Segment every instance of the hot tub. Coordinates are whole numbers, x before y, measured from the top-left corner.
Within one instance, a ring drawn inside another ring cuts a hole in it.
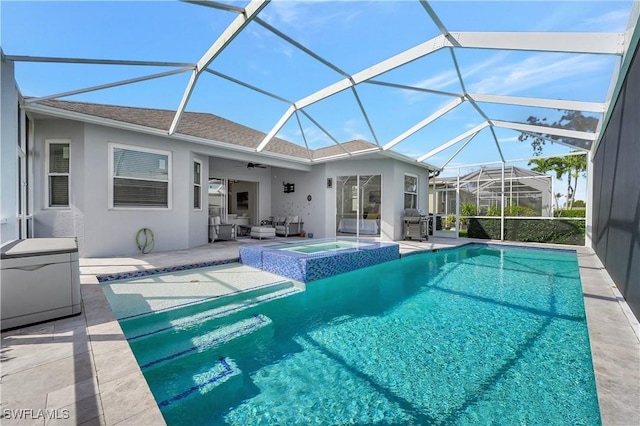
[[[35,238],[31,239],[9,241],[1,246],[1,326],[3,330],[81,313],[81,306],[78,247],[75,238]]]
[[[305,283],[321,279],[400,258],[399,245],[394,243],[359,240],[333,239],[297,241],[291,243],[241,246],[239,252],[241,263]]]

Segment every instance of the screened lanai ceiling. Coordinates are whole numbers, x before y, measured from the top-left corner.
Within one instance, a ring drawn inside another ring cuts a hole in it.
[[[255,141],[240,148],[269,157],[280,156],[294,162],[312,163],[379,152],[437,168],[532,157],[531,137],[546,138],[544,155],[558,155],[577,150],[589,150],[599,134],[623,58],[627,52],[638,15],[637,1],[472,1],[413,1],[287,1],[215,2],[211,1],[109,2],[2,2],[2,54],[16,63],[16,78],[29,110],[36,112],[57,100],[163,110],[168,115],[166,135],[180,136],[181,122],[192,113],[209,113],[261,132]],[[293,157],[269,148],[284,141],[297,145],[301,154]]]

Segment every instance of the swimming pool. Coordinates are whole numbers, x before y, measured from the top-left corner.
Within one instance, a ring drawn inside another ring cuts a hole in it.
[[[415,255],[307,284],[305,291],[270,300],[268,288],[235,296],[228,306],[219,305],[196,310],[191,306],[120,322],[168,424],[464,424],[600,424],[600,419],[577,261],[574,253],[499,248],[473,244],[458,249]],[[281,283],[274,291],[286,290]]]

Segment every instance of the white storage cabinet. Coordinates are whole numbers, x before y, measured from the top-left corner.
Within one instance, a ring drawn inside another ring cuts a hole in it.
[[[81,313],[81,303],[79,269],[79,259],[77,243],[74,238],[35,238],[31,239],[10,241],[1,246],[1,273],[0,278],[1,326],[3,330]]]

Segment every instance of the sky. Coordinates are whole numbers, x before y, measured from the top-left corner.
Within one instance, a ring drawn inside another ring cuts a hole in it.
[[[195,64],[235,17],[236,13],[175,1],[58,2],[0,1],[0,44],[6,55],[15,55],[186,62]],[[443,49],[376,77],[378,81],[455,93],[463,93],[453,62],[457,61],[468,93],[477,93],[601,102],[606,100],[613,71],[620,64],[616,56],[470,49]],[[345,72],[351,75],[441,34],[419,1],[272,1],[258,17]],[[312,149],[335,144],[325,131],[340,142],[361,138],[384,145],[454,99],[453,97],[361,82],[355,89],[367,115],[366,119],[352,91],[346,90],[304,109],[322,128],[301,114],[300,118],[306,141]],[[633,1],[435,1],[430,4],[449,31],[495,31],[622,32],[626,30]],[[209,68],[272,93],[293,103],[345,77],[253,21],[212,63]],[[188,104],[188,111],[209,112],[268,133],[290,105],[205,72],[199,79]],[[24,96],[43,96],[168,71],[176,68],[63,64],[17,63],[16,78]],[[176,110],[188,83],[189,72],[152,80],[68,97],[60,99]],[[485,121],[469,102],[464,103],[394,147],[394,151],[415,158]],[[489,128],[479,133],[448,165],[453,166],[500,160],[498,149]],[[549,109],[477,103],[488,118],[524,123],[529,115],[556,121],[563,112]],[[533,151],[528,143],[518,142],[518,131],[495,129],[503,153],[506,159],[529,158]],[[300,127],[294,115],[279,131],[277,136],[304,146]],[[426,160],[437,167],[445,163],[460,148],[460,143]],[[571,151],[567,146],[546,144],[544,154],[559,154]],[[224,3],[244,7],[248,1]],[[578,199],[584,192],[584,184],[578,188]]]

